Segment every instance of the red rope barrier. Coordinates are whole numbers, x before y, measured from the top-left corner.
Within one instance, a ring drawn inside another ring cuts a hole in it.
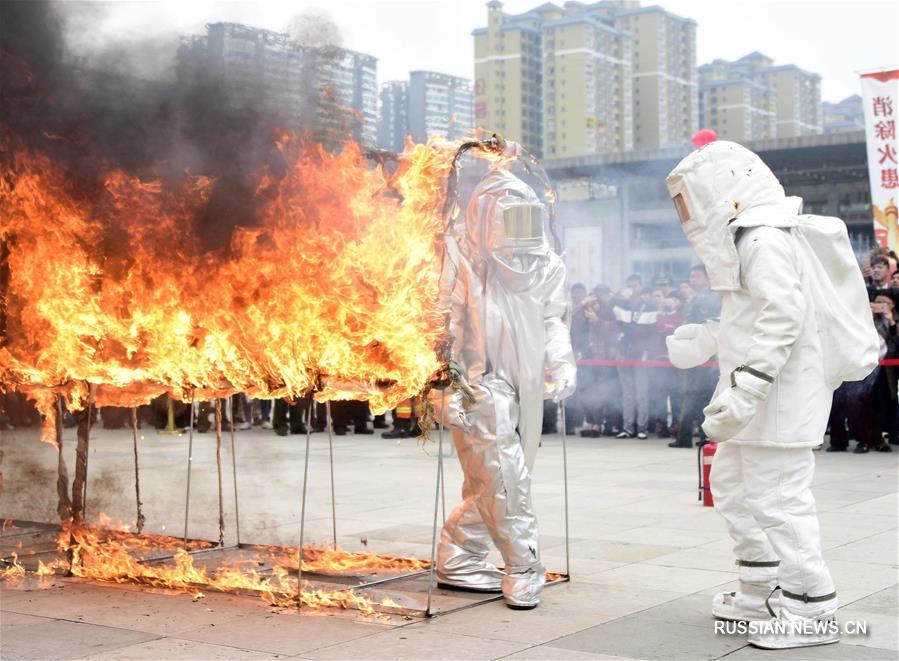
[[[577,365],[596,367],[605,366],[652,367],[657,368],[662,367],[674,367],[672,363],[668,361],[649,361],[627,360],[587,359],[579,359],[576,361]],[[878,362],[882,366],[899,366],[899,358],[882,359]],[[714,361],[709,361],[700,366],[703,367],[718,367],[718,362]]]

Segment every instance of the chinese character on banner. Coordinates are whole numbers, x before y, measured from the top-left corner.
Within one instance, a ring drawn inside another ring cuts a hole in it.
[[[899,105],[899,70],[884,70],[860,75],[863,94],[866,134],[866,144],[871,192],[872,212],[875,238],[880,245],[899,252],[899,224],[896,201],[899,188],[899,170],[896,165],[899,160],[895,122],[895,112]]]

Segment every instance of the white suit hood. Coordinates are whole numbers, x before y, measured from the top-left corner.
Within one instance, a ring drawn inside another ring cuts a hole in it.
[[[791,227],[797,224],[802,202],[800,198],[786,196],[783,188],[771,170],[756,154],[736,143],[716,140],[686,156],[668,175],[666,183],[680,217],[685,234],[706,267],[712,289],[719,291],[734,291],[740,289],[740,268],[734,236],[738,228],[763,226]]]

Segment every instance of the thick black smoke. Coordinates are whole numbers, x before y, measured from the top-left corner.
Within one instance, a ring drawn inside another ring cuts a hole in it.
[[[80,192],[89,200],[104,195],[100,171],[116,167],[142,179],[158,178],[173,183],[186,172],[211,176],[217,181],[207,207],[200,212],[197,225],[202,243],[209,250],[227,246],[234,227],[252,225],[255,220],[254,192],[261,171],[276,172],[283,167],[274,140],[282,129],[301,130],[315,138],[316,126],[287,126],[286,120],[270,108],[263,108],[261,95],[249,94],[249,100],[234,104],[219,73],[197,65],[180,72],[175,83],[165,83],[89,68],[66,51],[66,25],[60,14],[68,3],[24,2],[0,2],[0,160],[10,156],[1,152],[11,137],[20,144],[49,155],[73,177]],[[314,108],[320,91],[310,86],[308,103]]]

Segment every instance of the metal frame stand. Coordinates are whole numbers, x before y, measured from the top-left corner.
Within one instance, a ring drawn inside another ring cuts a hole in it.
[[[561,429],[561,435],[563,462],[563,478],[564,512],[565,548],[565,581],[570,581],[571,576],[570,571],[570,547],[569,524],[569,504],[568,481],[567,442],[566,415],[566,408],[563,400],[559,402]]]
[[[56,395],[56,412],[55,431],[57,450],[57,493],[58,499],[57,512],[63,524],[71,518],[72,505],[68,490],[69,486],[68,473],[63,453],[63,404],[61,395]]]
[[[193,438],[195,401],[194,400],[194,393],[192,389],[191,394],[189,421],[189,431],[188,446],[187,469],[185,505],[184,532],[183,539],[185,546],[188,542],[189,511],[192,464]]]
[[[189,522],[190,500],[193,453],[194,427],[197,404],[194,391],[192,389],[190,403],[188,437],[187,471],[185,501],[184,532],[182,538],[185,552],[191,555],[208,552],[212,550],[220,550],[237,548],[241,543],[225,547],[224,540],[223,486],[222,479],[221,452],[221,401],[217,397],[214,411],[215,421],[219,511],[219,537],[218,546],[210,548],[201,548],[193,549],[189,548]],[[235,496],[235,514],[239,517],[237,499],[236,463],[233,463]],[[173,557],[172,555],[153,556],[152,561],[159,561]],[[232,414],[232,461],[236,461],[234,457],[233,416]],[[236,522],[239,541],[239,518]]]
[[[222,399],[217,397],[214,404],[215,435],[216,443],[216,457],[219,518],[218,516],[219,538],[219,546],[224,548],[224,514],[223,491],[222,468],[221,458],[222,438]],[[233,418],[230,424],[233,430]]]
[[[433,590],[436,584],[436,560],[437,538],[438,531],[437,526],[441,492],[443,491],[444,478],[443,465],[443,439],[445,404],[445,389],[441,389],[441,411],[438,432],[438,462],[432,534],[432,540],[427,597],[427,603],[425,613],[426,618],[433,617],[432,606]]]
[[[306,503],[309,459],[311,436],[311,425],[307,425],[303,479],[301,500],[300,523],[300,530],[298,548],[298,579],[296,600],[298,609],[302,609],[302,605],[303,583],[302,584],[303,572],[304,536]],[[307,416],[307,420],[311,419],[314,397],[310,397]]]
[[[130,418],[132,430],[135,479],[136,509],[136,527],[138,535],[142,532],[145,522],[145,518],[142,512],[142,503],[140,495],[139,467],[138,450],[138,430],[137,407],[131,407],[130,412]]]
[[[333,543],[336,550],[338,543],[336,517],[336,502],[335,487],[334,464],[333,441],[331,402],[327,400],[326,405],[326,425],[328,434],[330,469],[331,502],[332,514]],[[311,427],[311,416],[307,416],[307,428]],[[311,395],[309,400],[312,401]]]
[[[239,548],[241,544],[240,537],[240,526],[239,503],[237,478],[234,422],[235,418],[233,408],[233,399],[229,398],[229,413],[231,422],[230,429],[230,442],[231,448],[232,470],[234,498],[235,518],[236,543]]]
[[[425,608],[415,607],[403,607],[399,610],[386,611],[428,618],[473,607],[485,603],[502,599],[502,594],[494,593],[484,595],[467,603],[435,611],[434,596],[436,585],[436,556],[439,530],[438,524],[442,510],[444,524],[446,519],[444,449],[446,390],[441,390],[441,408],[437,439],[437,469],[432,526],[432,542],[429,568],[399,574],[346,586],[343,590],[352,593],[393,582],[427,577],[427,599]],[[224,521],[221,452],[222,409],[220,400],[216,400],[216,456],[218,469],[219,505],[219,542],[217,546],[189,549],[189,525],[190,495],[193,453],[193,428],[195,420],[195,397],[192,391],[191,398],[185,502],[184,550],[190,555],[253,547],[240,542],[239,499],[236,463],[236,443],[233,425],[233,403],[230,408],[232,425],[231,434],[232,472],[235,502],[235,520],[238,544],[224,547]],[[311,444],[311,422],[314,398],[310,397],[307,414],[307,430],[304,451],[303,479],[300,497],[300,526],[297,553],[297,584],[295,598],[298,609],[302,609],[304,589],[303,577],[311,574],[326,580],[335,576],[322,572],[303,572],[306,512]],[[562,436],[565,519],[565,575],[546,584],[550,585],[570,580],[570,556],[567,445],[566,435],[563,430]],[[333,544],[337,547],[336,486],[334,463],[333,428],[330,403],[326,403],[329,452]],[[136,411],[132,410],[132,427],[135,455],[135,486],[139,518],[142,518],[137,457]],[[170,554],[146,558],[140,562],[158,562],[172,557]],[[564,431],[565,414],[564,405],[560,403],[560,415]]]

